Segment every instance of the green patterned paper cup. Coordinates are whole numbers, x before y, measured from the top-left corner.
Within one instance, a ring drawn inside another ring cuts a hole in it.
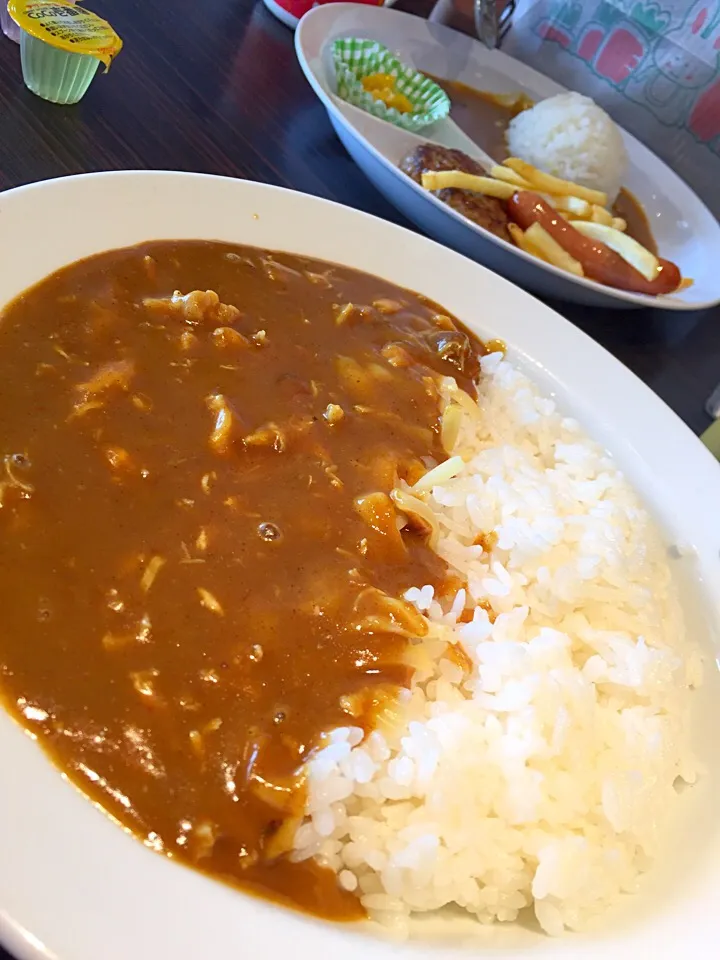
[[[447,95],[435,82],[412,68],[405,65],[388,49],[376,41],[351,38],[341,38],[333,42],[332,53],[336,74],[338,97],[378,118],[392,123],[407,130],[414,132],[448,116],[450,109],[450,101]],[[395,89],[409,100],[413,108],[412,113],[403,113],[374,98],[362,85],[362,78],[378,73],[389,74],[396,78]]]

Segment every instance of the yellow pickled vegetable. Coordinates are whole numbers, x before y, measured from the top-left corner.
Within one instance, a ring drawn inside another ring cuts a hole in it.
[[[414,110],[409,99],[395,88],[396,78],[390,74],[380,73],[375,73],[362,78],[362,84],[365,90],[371,94],[375,100],[383,101],[388,108],[394,108],[400,113],[410,113]]]

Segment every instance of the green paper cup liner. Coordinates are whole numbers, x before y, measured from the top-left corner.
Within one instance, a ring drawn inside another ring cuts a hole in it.
[[[337,93],[340,98],[380,119],[390,122],[404,129],[414,132],[448,116],[450,109],[450,101],[443,89],[430,79],[402,62],[387,48],[376,41],[351,38],[342,38],[334,41],[332,51],[337,83]],[[377,73],[392,75],[395,79],[395,91],[404,95],[410,102],[413,108],[411,113],[403,113],[375,98],[362,85],[363,78]]]

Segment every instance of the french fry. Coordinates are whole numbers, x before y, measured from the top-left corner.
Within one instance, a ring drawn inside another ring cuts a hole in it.
[[[487,177],[470,174],[459,171],[425,171],[422,175],[422,186],[426,189],[432,191],[450,188],[462,189],[505,200],[509,198],[518,191],[517,187],[505,182]]]
[[[533,190],[533,186],[514,171],[504,166],[496,165],[490,169],[490,175],[494,178],[515,185],[518,189]]]
[[[612,224],[611,224],[613,228],[621,232],[625,232],[627,228],[627,222],[623,218],[619,217],[613,217]]]
[[[523,249],[524,233],[520,227],[513,222],[508,222],[508,228],[512,241],[519,247]]]
[[[590,220],[591,222],[605,225],[611,227],[613,224],[613,216],[608,210],[603,207],[593,203]]]
[[[508,228],[512,239],[516,246],[525,252],[543,261],[548,262],[542,251],[530,242],[529,242],[525,233],[517,224],[510,222]]]
[[[584,277],[584,272],[581,264],[566,251],[539,223],[535,221],[525,233],[525,240],[538,249],[546,261],[579,277]]]
[[[694,285],[694,279],[687,277],[683,277],[680,284],[675,292],[678,293],[691,287]]]
[[[503,163],[533,185],[538,191],[561,196],[575,196],[588,202],[603,207],[607,206],[607,197],[605,193],[585,187],[540,171],[528,163],[518,158],[509,158]]]
[[[608,226],[597,223],[582,221],[573,222],[573,227],[588,238],[601,242],[617,253],[649,281],[656,278],[659,268],[659,262],[657,257],[625,233]]]
[[[592,213],[592,205],[577,196],[572,195],[570,196],[557,196],[553,198],[553,205],[561,212],[569,214],[574,218],[579,219],[589,219]]]

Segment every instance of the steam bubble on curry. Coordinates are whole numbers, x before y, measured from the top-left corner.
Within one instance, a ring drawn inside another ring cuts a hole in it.
[[[513,920],[528,906],[549,934],[580,927],[633,886],[655,853],[679,778],[692,783],[697,767],[686,745],[691,690],[700,680],[698,657],[685,643],[682,619],[657,531],[610,459],[508,362],[500,341],[480,342],[440,305],[379,278],[308,258],[212,242],[158,241],[89,258],[54,274],[7,306],[0,325],[2,453],[0,565],[4,626],[0,639],[0,693],[7,708],[76,785],[152,850],[250,892],[335,920],[371,918],[406,934],[411,916],[455,904],[484,922]]]

